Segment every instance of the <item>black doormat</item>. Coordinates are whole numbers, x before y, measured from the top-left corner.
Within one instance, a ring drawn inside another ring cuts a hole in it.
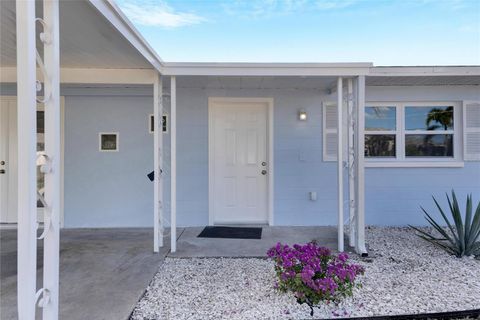
[[[206,226],[198,236],[202,238],[222,238],[243,239],[261,239],[262,228],[258,227],[226,227]]]

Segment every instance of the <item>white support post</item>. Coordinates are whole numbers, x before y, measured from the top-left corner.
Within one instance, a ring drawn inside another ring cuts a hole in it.
[[[162,78],[160,74],[155,72],[154,77],[154,94],[153,98],[154,107],[153,105],[154,113],[153,111],[154,127],[154,252],[159,252],[159,247],[163,247],[163,232],[164,228],[163,223],[163,175],[162,171],[163,165],[163,132],[162,128],[163,102],[162,97],[163,91]]]
[[[60,129],[61,124],[60,115],[60,61],[59,56],[60,52],[59,45],[59,5],[58,0],[44,0],[43,10],[45,26],[43,31],[45,35],[44,39],[44,63],[46,74],[44,78],[45,114],[45,152],[49,159],[49,166],[45,170],[45,201],[48,206],[44,208],[45,212],[44,226],[45,230],[44,245],[43,282],[43,319],[53,320],[58,319],[59,303],[59,263],[60,221],[60,196],[61,192],[60,167],[61,157],[60,148],[61,144]]]
[[[170,119],[171,123],[171,177],[171,217],[170,221],[171,231],[171,252],[176,252],[176,209],[177,205],[176,188],[176,137],[176,120],[177,116],[176,111],[176,77],[171,75],[171,109],[170,113],[171,115]]]
[[[19,319],[26,320],[35,320],[36,286],[36,241],[36,223],[37,217],[36,204],[36,141],[36,60],[35,23],[35,1],[16,1],[17,64],[17,89],[18,153],[18,264],[17,306]]]
[[[348,108],[348,166],[349,188],[349,243],[350,247],[355,247],[356,234],[355,229],[356,229],[355,216],[355,172],[355,150],[354,146],[355,128],[355,113],[353,93],[353,79],[349,78],[347,81],[347,90],[348,96],[347,100]]]
[[[343,201],[343,127],[343,80],[340,76],[337,81],[337,167],[338,189],[338,251],[343,253],[344,249],[344,234]]]
[[[356,249],[357,253],[362,255],[367,254],[365,243],[365,177],[364,154],[364,137],[365,117],[364,119],[365,105],[365,76],[359,76],[357,82],[357,109],[356,116],[357,114],[356,135],[356,228],[357,226],[356,235]]]

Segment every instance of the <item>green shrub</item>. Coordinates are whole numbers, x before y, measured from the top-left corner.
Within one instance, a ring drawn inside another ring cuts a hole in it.
[[[450,214],[453,219],[453,223],[451,223],[435,198],[432,197],[441,215],[446,223],[447,228],[443,227],[432,218],[422,206],[421,208],[425,215],[425,218],[432,227],[438,232],[440,236],[432,234],[413,226],[409,226],[417,231],[419,237],[443,249],[447,252],[458,257],[468,256],[472,256],[480,257],[480,202],[478,203],[474,215],[472,204],[472,195],[467,195],[466,207],[465,212],[465,216],[463,217],[454,191],[452,189],[452,199],[446,194],[450,210]]]

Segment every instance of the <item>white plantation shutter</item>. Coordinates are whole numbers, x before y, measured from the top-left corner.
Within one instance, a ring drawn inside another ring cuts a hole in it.
[[[480,160],[480,101],[463,101],[463,121],[464,143],[464,160]]]
[[[336,161],[337,157],[337,107],[336,103],[328,102],[324,102],[323,105],[323,161]]]

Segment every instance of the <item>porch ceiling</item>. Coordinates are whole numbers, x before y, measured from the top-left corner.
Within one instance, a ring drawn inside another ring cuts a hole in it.
[[[60,62],[62,68],[104,68],[127,69],[153,69],[152,65],[89,1],[60,1]],[[16,67],[16,13],[15,0],[1,0],[0,5],[0,67]],[[36,17],[42,17],[42,3],[37,1],[36,10]],[[37,35],[43,28],[37,23]],[[42,48],[39,41],[36,48]]]

